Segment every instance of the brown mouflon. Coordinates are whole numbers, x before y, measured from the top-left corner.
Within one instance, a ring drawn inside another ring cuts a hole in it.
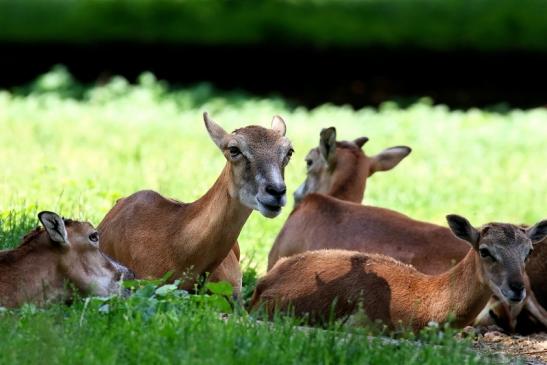
[[[258,210],[263,215],[270,218],[277,216],[286,202],[286,189],[284,179],[284,171],[293,151],[290,141],[285,137],[286,125],[279,116],[273,117],[271,129],[258,126],[249,126],[227,133],[204,112],[205,126],[212,140],[225,156],[227,162],[218,179],[205,195],[193,203],[182,203],[165,197],[151,190],[140,191],[126,198],[120,199],[105,217],[99,226],[102,239],[101,247],[113,257],[134,270],[138,278],[157,278],[172,270],[174,274],[172,278],[185,278],[182,287],[191,290],[197,276],[207,272],[212,273],[214,279],[230,280],[237,294],[241,289],[241,271],[239,266],[237,240],[241,230],[252,210]],[[219,272],[213,272],[222,264]]]
[[[276,310],[292,310],[300,316],[309,315],[313,321],[322,320],[333,314],[335,318],[343,318],[352,315],[361,307],[369,320],[379,320],[392,329],[402,325],[418,331],[432,321],[442,323],[453,317],[455,327],[462,327],[473,322],[494,293],[506,302],[521,303],[526,296],[525,283],[525,261],[531,252],[533,245],[539,244],[547,235],[547,221],[542,221],[528,229],[509,224],[489,223],[477,230],[465,218],[450,214],[447,219],[452,232],[472,248],[462,261],[447,272],[432,276],[421,273],[412,267],[386,256],[343,250],[328,250],[312,251],[282,259],[258,282],[251,304],[252,308],[264,307],[270,315]]]

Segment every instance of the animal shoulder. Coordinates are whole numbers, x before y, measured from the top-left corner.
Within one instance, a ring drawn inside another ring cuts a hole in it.
[[[22,257],[27,254],[41,245],[39,238],[39,236],[45,231],[39,227],[26,234],[23,238],[21,243],[16,247],[12,249],[8,249],[0,251],[0,265],[5,265],[10,264],[15,262]]]
[[[296,210],[319,209],[322,211],[331,212],[335,211],[339,209],[350,209],[356,206],[362,206],[359,204],[355,203],[341,200],[324,194],[312,193],[305,197],[299,205]]]
[[[386,255],[371,253],[364,253],[355,251],[334,249],[321,249],[323,250],[310,251],[288,257],[281,258],[276,266],[285,264],[301,263],[305,264],[308,261],[327,261],[330,263],[334,262],[335,263],[349,260],[352,262],[357,262],[368,265],[373,265],[377,264],[381,265],[394,266],[408,270],[412,272],[419,273],[414,266],[402,262]]]
[[[126,198],[121,201],[126,204],[130,203],[137,204],[142,204],[146,206],[162,206],[174,208],[182,208],[187,206],[188,204],[172,198],[168,198],[157,192],[152,190],[143,190],[137,192]]]

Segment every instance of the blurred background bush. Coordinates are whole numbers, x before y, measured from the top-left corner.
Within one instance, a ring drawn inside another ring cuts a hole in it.
[[[57,64],[65,64],[76,78],[88,82],[100,81],[118,73],[133,81],[141,72],[149,70],[162,79],[181,84],[209,81],[222,89],[242,88],[257,94],[279,93],[298,102],[311,106],[331,102],[359,107],[369,104],[377,105],[389,99],[409,104],[425,94],[455,107],[482,106],[502,107],[504,102],[523,107],[543,105],[547,95],[542,86],[547,79],[543,70],[547,55],[547,2],[540,0],[257,0],[250,1],[220,0],[0,0],[0,45],[2,50],[0,86],[12,86],[28,82]]]
[[[547,25],[546,2],[542,0],[347,0],[262,0],[244,1],[210,0],[1,0],[0,5],[1,41],[38,42],[46,41],[80,43],[112,41],[180,43],[218,45],[236,44],[254,45],[266,43],[299,45],[359,47],[415,47],[439,50],[467,49],[480,50],[547,50]]]

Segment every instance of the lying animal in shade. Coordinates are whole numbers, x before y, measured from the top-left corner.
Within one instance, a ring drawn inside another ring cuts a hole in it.
[[[25,303],[44,305],[50,302],[71,300],[75,290],[80,295],[106,296],[122,292],[120,280],[133,278],[132,272],[103,253],[99,248],[99,233],[90,223],[63,219],[56,213],[44,211],[37,215],[43,226],[28,233],[18,248],[0,251],[0,305],[7,307],[17,307]]]

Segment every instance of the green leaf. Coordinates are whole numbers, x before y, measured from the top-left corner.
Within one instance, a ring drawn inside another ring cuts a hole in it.
[[[214,297],[210,297],[209,304],[218,311],[224,313],[230,313],[232,312],[232,308],[230,304],[226,298],[218,296],[212,296]]]
[[[230,297],[233,293],[233,289],[230,283],[223,281],[219,282],[210,282],[206,283],[205,287],[213,294]]]
[[[161,280],[160,278],[160,283],[164,283],[168,281],[168,279],[172,276],[174,272],[172,270],[167,272],[162,276]]]
[[[170,293],[174,292],[179,287],[175,284],[167,284],[160,287],[155,290],[155,294],[161,296],[165,296]]]
[[[141,285],[141,281],[139,280],[124,280],[122,283],[123,287],[126,288],[130,289],[132,288],[136,288]]]

